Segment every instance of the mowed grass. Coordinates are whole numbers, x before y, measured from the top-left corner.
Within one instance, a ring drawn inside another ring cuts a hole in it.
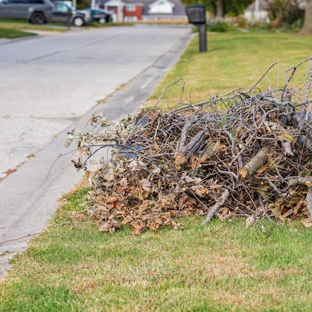
[[[164,88],[182,76],[185,86],[182,100],[181,82],[172,86],[164,94],[162,103],[172,108],[177,106],[180,101],[194,103],[212,98],[217,94],[219,96],[233,89],[240,88],[246,91],[253,85],[274,62],[279,61],[258,86],[263,92],[268,88],[273,89],[284,85],[285,81],[284,71],[309,57],[312,51],[312,42],[311,37],[288,33],[256,33],[252,31],[245,33],[237,31],[225,33],[208,33],[207,37],[208,47],[208,52],[199,54],[198,39],[197,35],[174,68],[168,73],[157,87],[155,92],[150,98],[149,105],[153,105]],[[293,86],[297,88],[306,81],[306,76],[310,63],[299,68],[292,82]]]
[[[75,221],[68,218],[71,211],[84,210],[83,199],[86,189],[78,190],[67,198],[67,203],[60,207],[54,220],[42,235],[32,241],[31,246],[25,253],[13,258],[13,266],[9,274],[0,282],[0,311],[156,311],[312,311],[312,296],[312,258],[311,253],[312,239],[311,230],[305,228],[299,223],[275,226],[264,221],[253,227],[246,230],[244,220],[222,223],[216,219],[206,227],[201,226],[202,219],[197,217],[184,218],[185,230],[164,229],[157,232],[146,232],[140,236],[132,236],[130,228],[124,228],[114,234],[100,233],[91,220]]]
[[[12,39],[24,37],[36,35],[33,33],[17,30],[11,29],[4,29],[0,28],[0,38]]]
[[[85,210],[83,196],[88,190],[82,187],[70,194],[45,232],[31,242],[31,246],[25,253],[14,257],[12,269],[0,283],[0,311],[312,311],[312,240],[311,229],[305,227],[299,222],[281,225],[274,225],[263,220],[254,227],[246,229],[244,219],[226,223],[215,219],[204,228],[201,224],[203,219],[195,216],[181,220],[186,225],[184,230],[163,229],[157,232],[149,231],[134,237],[126,226],[114,234],[100,233],[91,220],[73,220],[69,218],[71,211]],[[253,84],[271,63],[278,59],[287,67],[293,66],[309,56],[311,49],[310,37],[302,37],[285,34],[266,34],[256,35],[231,33],[209,35],[209,53],[199,54],[196,39],[187,50],[177,67],[165,77],[158,90],[182,75],[186,82],[190,80],[199,99],[215,92],[221,93],[239,86]],[[275,77],[263,80],[263,88],[279,83]],[[232,46],[231,52],[225,53],[225,47]],[[180,95],[172,93],[171,100]],[[283,51],[285,58],[278,54]],[[214,54],[214,62],[209,58]],[[240,62],[232,63],[234,59]]]
[[[31,30],[36,31],[43,31],[60,32],[68,30],[65,28],[60,27],[56,27],[52,25],[48,26],[49,25],[38,25],[30,24],[28,21],[24,20],[16,20],[4,19],[0,19],[0,38],[4,38],[11,39],[23,37],[36,35],[37,34],[31,32]]]
[[[5,38],[10,39],[23,37],[28,36],[36,35],[36,31],[53,32],[64,32],[69,30],[66,26],[66,23],[50,22],[44,25],[38,25],[32,24],[25,20],[0,19],[0,38]],[[97,23],[95,22],[83,27],[85,29],[100,28],[118,26],[133,26],[133,23]]]

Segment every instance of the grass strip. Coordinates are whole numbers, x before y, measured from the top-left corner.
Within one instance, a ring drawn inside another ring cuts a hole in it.
[[[36,35],[36,34],[29,32],[25,32],[20,30],[8,29],[4,29],[0,28],[0,38],[11,39],[19,38],[23,37],[32,36]]]
[[[76,221],[69,218],[71,211],[84,210],[83,196],[88,189],[82,188],[70,194],[45,232],[39,237],[33,240],[29,249],[23,254],[14,257],[12,261],[13,265],[9,275],[0,282],[0,311],[206,311],[311,311],[312,307],[311,297],[312,293],[312,258],[310,248],[312,241],[310,230],[305,228],[299,223],[293,223],[286,226],[275,226],[263,220],[255,227],[246,229],[244,220],[223,223],[216,219],[206,227],[201,226],[202,218],[193,217],[184,219],[185,230],[163,229],[157,232],[147,232],[140,236],[133,236],[130,229],[126,227],[114,234],[100,233],[91,219]]]
[[[32,24],[25,20],[16,20],[4,19],[0,19],[0,29],[6,29],[23,31],[24,30],[34,30],[43,31],[60,32],[67,31],[67,27],[60,27],[60,26],[56,24],[57,25],[50,24],[52,25],[38,25]]]
[[[178,78],[183,77],[184,85],[178,84],[168,89],[162,99],[162,103],[170,108],[176,107],[179,101],[193,103],[209,99],[215,96],[220,95],[236,88],[248,89],[252,84],[256,82],[272,63],[279,61],[279,65],[274,67],[258,86],[263,91],[269,88],[273,89],[285,84],[284,70],[297,64],[311,55],[312,43],[309,37],[291,33],[274,33],[252,30],[246,33],[236,31],[225,33],[208,33],[207,37],[208,47],[208,53],[198,53],[198,36],[196,36],[172,70],[166,74],[164,78],[157,87],[155,93],[149,98],[149,105],[153,105],[163,89]],[[296,88],[306,81],[307,66],[299,68],[292,82]],[[184,91],[182,97],[182,86]]]

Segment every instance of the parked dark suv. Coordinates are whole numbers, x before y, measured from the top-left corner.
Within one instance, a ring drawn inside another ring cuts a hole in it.
[[[53,12],[53,4],[48,0],[0,0],[0,18],[17,19],[25,19],[34,24],[42,24],[46,23],[51,20]]]
[[[82,10],[77,10],[71,6],[63,2],[56,1],[55,3],[54,1],[54,8],[52,20],[54,22],[65,22],[65,24],[69,18],[69,22],[74,24],[74,26],[80,27],[85,25],[89,23],[91,21],[90,16],[90,12],[89,12]]]

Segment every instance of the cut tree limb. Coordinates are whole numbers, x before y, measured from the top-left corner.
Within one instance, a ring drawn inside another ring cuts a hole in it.
[[[270,146],[267,145],[262,148],[259,151],[244,167],[239,170],[239,173],[240,177],[242,180],[253,175],[259,168],[263,166],[263,165],[267,159],[270,151]]]
[[[312,178],[311,176],[307,176],[305,177],[299,177],[294,178],[289,181],[289,186],[298,185],[303,185],[309,187],[307,188],[311,188],[312,186]]]
[[[229,196],[229,191],[227,188],[223,193],[220,198],[220,201],[216,202],[215,204],[211,209],[205,219],[203,223],[201,224],[205,225],[210,222],[210,221],[221,207],[222,207]]]
[[[200,130],[190,141],[190,142],[175,154],[175,165],[179,165],[183,164],[190,159],[191,155],[196,153],[197,152],[208,135],[207,135],[205,130]]]

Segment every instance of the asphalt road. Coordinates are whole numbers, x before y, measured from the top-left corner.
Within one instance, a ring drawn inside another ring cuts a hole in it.
[[[66,33],[0,42],[0,175],[3,179],[0,183],[0,277],[8,266],[8,260],[12,255],[25,249],[30,238],[41,233],[57,206],[57,198],[70,189],[81,179],[82,173],[76,171],[70,163],[70,155],[61,158],[51,167],[58,155],[69,152],[63,146],[67,132],[75,126],[82,127],[94,112],[101,111],[111,120],[136,111],[139,103],[144,103],[145,99],[152,93],[158,82],[179,58],[192,36],[189,28],[185,26],[155,26],[142,25],[133,27],[115,27],[93,30],[70,31]],[[103,99],[107,99],[104,104],[99,104]],[[127,86],[118,90],[123,83]]]

